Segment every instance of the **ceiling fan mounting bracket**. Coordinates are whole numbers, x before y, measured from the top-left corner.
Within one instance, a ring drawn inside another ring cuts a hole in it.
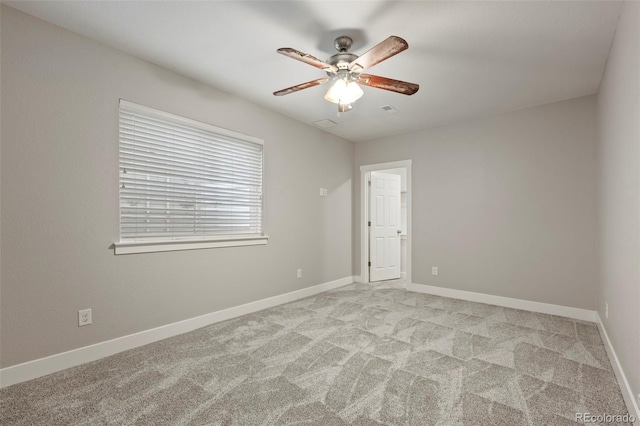
[[[340,52],[346,52],[351,48],[353,41],[350,37],[346,36],[338,36],[334,41],[334,45],[336,49]]]

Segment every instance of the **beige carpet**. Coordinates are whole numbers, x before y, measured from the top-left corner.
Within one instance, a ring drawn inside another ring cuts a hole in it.
[[[1,390],[0,422],[4,425],[162,425],[344,425],[575,425],[576,413],[625,414],[627,410],[595,323],[404,291],[396,285],[375,286],[356,284],[212,326]]]

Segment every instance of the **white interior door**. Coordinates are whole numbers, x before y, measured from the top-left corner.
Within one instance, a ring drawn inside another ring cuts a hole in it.
[[[400,242],[401,224],[400,220],[401,208],[401,176],[377,172],[371,172],[370,209],[370,237],[369,241],[370,251],[370,281],[377,281],[395,279],[399,279],[401,275],[400,260]]]

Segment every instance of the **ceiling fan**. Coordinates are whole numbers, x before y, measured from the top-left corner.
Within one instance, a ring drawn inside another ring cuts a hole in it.
[[[300,84],[274,92],[274,96],[282,96],[332,81],[333,83],[324,97],[327,101],[338,104],[338,112],[345,112],[352,109],[352,104],[364,94],[360,85],[382,89],[408,95],[412,95],[420,89],[418,84],[367,74],[362,74],[361,72],[407,49],[409,44],[400,37],[392,36],[375,46],[359,57],[349,51],[353,42],[349,36],[341,36],[335,39],[335,48],[339,51],[325,62],[315,57],[292,48],[280,48],[276,52],[308,64],[325,71],[328,76]]]

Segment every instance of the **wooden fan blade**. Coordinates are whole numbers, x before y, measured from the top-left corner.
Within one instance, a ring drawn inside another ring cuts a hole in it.
[[[288,57],[292,58],[311,65],[317,68],[334,72],[338,71],[337,67],[329,64],[311,55],[304,53],[292,48],[279,48],[277,52]]]
[[[296,85],[288,88],[277,91],[273,93],[276,96],[281,96],[296,92],[304,89],[320,85],[325,83],[329,81],[329,78],[322,78],[315,80]]]
[[[349,64],[349,70],[356,72],[370,68],[379,63],[407,49],[409,44],[402,38],[395,36],[391,36],[372,48],[356,59]]]
[[[420,89],[418,84],[401,81],[369,74],[360,74],[358,77],[357,83],[372,87],[400,93],[406,95],[412,95]]]

